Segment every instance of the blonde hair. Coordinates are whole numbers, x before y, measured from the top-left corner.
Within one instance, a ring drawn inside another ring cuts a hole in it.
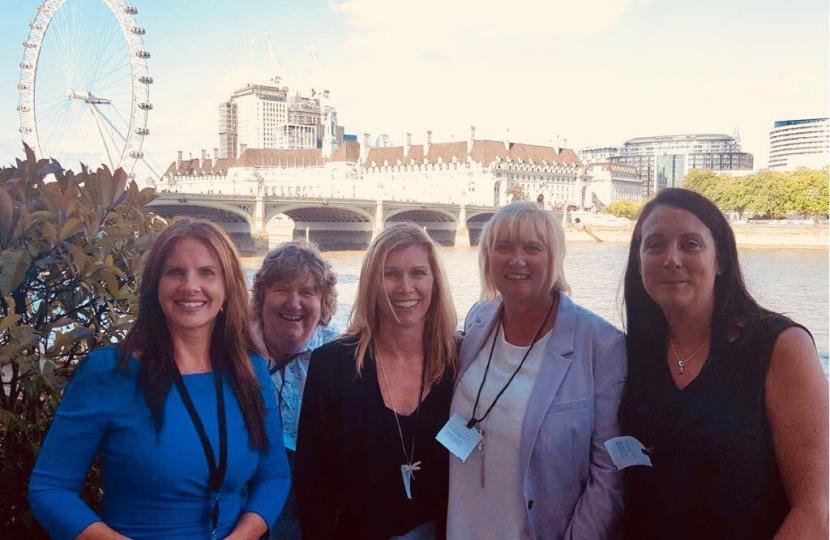
[[[426,250],[433,278],[432,300],[427,312],[423,337],[425,382],[430,385],[440,381],[448,367],[455,372],[457,357],[456,314],[443,267],[439,259],[436,246],[426,233],[417,225],[410,223],[395,223],[382,231],[371,244],[364,257],[356,295],[345,334],[356,339],[355,366],[356,372],[360,374],[368,354],[373,354],[373,342],[380,325],[380,302],[386,301],[382,281],[385,264],[390,252],[414,246],[420,246]]]
[[[545,288],[551,291],[558,290],[568,293],[571,289],[565,278],[564,261],[566,251],[564,233],[563,229],[552,213],[543,209],[535,202],[522,201],[511,203],[500,209],[484,226],[481,236],[479,250],[479,265],[482,291],[481,299],[492,300],[500,296],[496,286],[489,263],[489,257],[497,242],[504,240],[517,241],[538,240],[549,250],[551,264],[545,278]]]

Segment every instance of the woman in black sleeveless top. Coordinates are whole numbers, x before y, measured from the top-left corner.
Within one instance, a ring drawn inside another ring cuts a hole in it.
[[[739,266],[734,235],[723,215],[707,198],[685,189],[666,189],[645,206],[634,228],[625,278],[625,301],[629,374],[620,414],[624,434],[636,437],[645,446],[653,467],[637,466],[625,470],[627,537],[638,539],[705,539],[827,538],[827,458],[828,446],[827,381],[822,371],[810,333],[792,321],[760,307],[747,292]]]

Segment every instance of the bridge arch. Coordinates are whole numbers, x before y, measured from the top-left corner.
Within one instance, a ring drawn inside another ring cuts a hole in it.
[[[455,244],[458,216],[451,211],[438,208],[402,208],[385,213],[384,226],[398,222],[413,222],[424,228],[431,238],[440,245],[451,246]]]
[[[220,225],[228,234],[236,245],[238,250],[244,254],[257,252],[258,248],[255,238],[256,228],[252,213],[245,205],[238,206],[222,203],[218,201],[202,200],[197,202],[185,200],[157,200],[148,204],[149,208],[154,212],[166,218],[185,216],[204,219]]]
[[[152,211],[165,217],[184,216],[197,217],[224,224],[243,224],[247,227],[247,231],[236,230],[228,232],[246,232],[251,233],[255,231],[255,225],[252,213],[236,206],[210,201],[200,201],[196,203],[186,200],[177,201],[165,200],[156,200],[148,204]]]
[[[334,219],[326,219],[323,221],[330,221],[334,223],[351,222],[365,222],[372,223],[375,217],[362,208],[343,205],[325,205],[318,203],[296,203],[276,206],[269,206],[265,213],[264,220],[266,224],[278,214],[284,214],[296,220],[295,216],[299,218],[324,218],[328,217]],[[318,221],[318,219],[299,219],[302,221]]]
[[[372,237],[374,218],[367,210],[350,205],[325,204],[310,201],[285,204],[269,205],[266,210],[263,224],[268,236],[270,249],[279,241],[290,239],[310,242],[316,244],[322,249],[365,249]],[[279,223],[278,216],[287,216],[293,223],[293,228],[283,223]]]
[[[491,219],[496,212],[492,210],[483,210],[468,213],[466,225],[469,232],[469,237],[472,245],[478,245],[483,227]]]
[[[394,210],[385,213],[384,222],[397,222],[408,221],[421,224],[430,223],[449,223],[456,224],[458,220],[457,215],[450,211],[442,209],[422,209],[403,208]]]

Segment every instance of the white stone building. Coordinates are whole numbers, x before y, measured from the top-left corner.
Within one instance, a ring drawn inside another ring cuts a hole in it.
[[[644,184],[636,166],[618,163],[606,162],[604,163],[593,163],[586,166],[585,173],[586,190],[584,200],[584,207],[599,209],[606,206],[616,200],[638,200],[644,197]]]
[[[264,195],[433,202],[500,206],[510,201],[514,185],[529,199],[536,200],[541,194],[547,207],[583,206],[584,184],[582,165],[574,150],[505,141],[475,139],[475,131],[472,127],[468,141],[433,143],[428,131],[425,144],[412,145],[409,134],[404,146],[371,147],[367,133],[362,146],[355,142],[345,142],[326,156],[324,149],[262,149],[246,148],[237,159],[210,159],[202,151],[202,159],[183,160],[181,156],[169,166],[156,187],[160,191],[191,193],[254,194],[261,187]]]

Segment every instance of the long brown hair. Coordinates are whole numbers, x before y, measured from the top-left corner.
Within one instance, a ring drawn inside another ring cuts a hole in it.
[[[164,313],[158,299],[158,288],[163,267],[170,253],[180,240],[187,238],[201,242],[216,255],[224,277],[225,303],[216,320],[211,337],[210,356],[212,369],[223,374],[227,378],[239,404],[248,433],[249,446],[262,452],[267,446],[264,418],[264,405],[258,381],[248,355],[254,349],[250,334],[250,315],[245,277],[236,249],[227,234],[215,224],[200,219],[185,218],[174,222],[160,234],[151,251],[144,267],[139,292],[139,314],[120,348],[119,368],[127,371],[130,356],[135,352],[140,352],[137,380],[149,407],[158,430],[162,428],[164,404],[177,375],[172,340]]]
[[[633,230],[624,280],[624,311],[630,362],[668,343],[668,325],[662,310],[651,298],[645,290],[640,272],[640,249],[642,242],[642,227],[645,220],[658,206],[668,206],[689,212],[701,221],[709,230],[715,242],[717,262],[721,271],[716,277],[714,286],[715,304],[711,324],[713,343],[726,343],[730,334],[740,330],[739,325],[746,325],[772,313],[760,306],[748,292],[740,266],[734,233],[725,217],[715,204],[701,194],[682,188],[669,188],[663,190],[643,207]]]
[[[425,382],[431,386],[442,378],[449,367],[454,374],[457,361],[456,314],[445,273],[438,257],[436,246],[426,233],[414,223],[397,223],[388,227],[373,241],[364,257],[357,292],[345,335],[354,337],[357,341],[355,357],[357,374],[361,372],[367,355],[372,352],[374,338],[380,326],[380,302],[384,301],[382,279],[385,264],[390,252],[413,246],[420,246],[426,250],[432,274],[434,279],[431,304],[427,312],[423,338]]]

